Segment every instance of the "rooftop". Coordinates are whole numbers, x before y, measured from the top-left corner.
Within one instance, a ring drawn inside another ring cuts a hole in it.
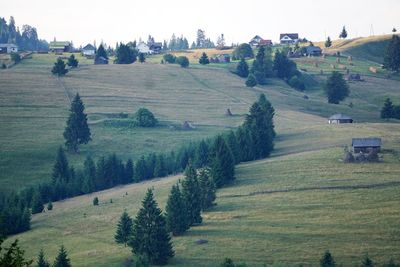
[[[352,146],[355,147],[380,147],[382,143],[381,138],[353,138],[352,141]]]

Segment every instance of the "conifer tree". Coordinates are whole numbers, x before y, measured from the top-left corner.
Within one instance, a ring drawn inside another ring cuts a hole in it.
[[[235,161],[231,152],[224,139],[219,135],[215,140],[212,150],[211,155],[211,175],[215,184],[218,188],[223,186],[233,181],[234,179],[234,167]]]
[[[78,66],[79,61],[77,60],[73,54],[71,54],[71,55],[68,59],[67,65],[74,68]]]
[[[197,172],[190,161],[189,162],[185,170],[185,177],[182,183],[182,194],[184,198],[186,205],[189,223],[190,226],[202,223],[201,210],[201,202],[200,189],[197,177]]]
[[[88,155],[85,160],[84,165],[84,172],[83,170],[84,178],[82,190],[85,193],[90,193],[95,191],[96,189],[96,167],[94,162],[92,158]]]
[[[131,237],[131,236],[133,229],[133,222],[126,211],[126,209],[122,214],[119,221],[117,226],[117,230],[115,235],[115,239],[117,243],[124,244],[125,247]]]
[[[135,182],[139,182],[145,180],[147,175],[145,174],[147,173],[146,162],[144,158],[144,156],[143,156],[136,162],[135,167],[134,175],[135,179],[134,178]]]
[[[166,222],[165,218],[162,214],[162,212],[154,198],[153,191],[149,188],[142,203],[142,207],[139,211],[134,221],[132,236],[128,243],[134,254],[143,256],[147,258],[151,264],[158,265],[163,265],[167,264],[169,259],[174,256],[171,240],[166,228]]]
[[[251,73],[250,73],[247,78],[246,82],[245,83],[247,87],[253,87],[257,85],[257,80],[255,76]]]
[[[254,158],[253,144],[252,137],[247,127],[242,126],[241,125],[236,132],[236,136],[239,149],[241,153],[239,154],[239,158],[240,162],[243,162],[253,160]]]
[[[95,197],[93,200],[93,204],[94,206],[98,206],[99,205],[99,201],[98,197]]]
[[[66,147],[74,151],[74,152],[78,152],[78,146],[81,144],[87,144],[91,139],[91,133],[87,121],[87,116],[84,111],[85,109],[84,105],[78,93],[77,93],[73,100],[71,104],[70,113],[64,133],[65,143]]]
[[[325,47],[328,48],[332,46],[332,42],[329,36],[328,36],[326,41],[325,42]]]
[[[167,170],[165,160],[163,155],[159,155],[157,158],[154,169],[154,177],[163,177],[167,175]]]
[[[127,184],[133,182],[134,171],[134,167],[132,159],[128,159],[128,161],[127,161],[125,166],[124,183]]]
[[[385,119],[389,118],[393,118],[394,116],[394,108],[395,108],[390,98],[387,98],[385,101],[383,108],[381,110],[381,118]]]
[[[201,204],[202,210],[206,210],[213,206],[216,198],[216,187],[214,182],[211,178],[209,174],[209,170],[205,169],[202,169],[199,174],[199,183],[201,195]]]
[[[181,235],[187,230],[189,229],[189,225],[185,201],[182,195],[178,183],[177,185],[173,185],[167,202],[166,211],[166,216],[167,230],[175,236]]]
[[[206,53],[204,52],[203,51],[201,58],[200,56],[199,62],[200,64],[205,65],[210,63],[209,59]]]
[[[201,140],[197,147],[195,155],[195,164],[197,168],[203,167],[207,165],[208,164],[209,148],[206,142],[207,141]]]
[[[393,36],[386,49],[384,59],[384,67],[387,69],[398,72],[400,69],[400,37],[397,35],[393,35]]]
[[[232,130],[225,134],[224,137],[225,141],[228,146],[230,149],[234,158],[236,164],[240,162],[240,155],[241,151],[239,149],[238,143],[234,132]]]
[[[363,259],[361,263],[361,267],[373,267],[374,265],[372,261],[369,257],[368,254],[366,254]]]
[[[95,58],[96,60],[101,57],[106,58],[104,59],[108,59],[108,56],[106,50],[104,48],[103,44],[100,44],[100,45],[97,50],[96,53]],[[116,50],[118,50],[118,45],[117,43]]]
[[[342,30],[339,36],[339,38],[341,38],[346,39],[348,35],[347,32],[346,28],[345,27],[344,25],[342,29]]]
[[[53,265],[53,267],[71,267],[70,259],[68,257],[67,252],[64,247],[63,244],[60,248],[59,252],[57,256]]]
[[[60,76],[64,76],[69,71],[66,69],[66,65],[64,61],[60,58],[58,58],[56,62],[55,62],[53,67],[51,71],[54,75]]]
[[[33,196],[32,203],[32,214],[34,214],[41,213],[44,209],[44,205],[41,197],[39,192],[37,191],[36,191]]]
[[[320,260],[320,267],[335,267],[336,265],[334,260],[333,257],[329,251],[326,251],[323,256]]]
[[[260,46],[257,53],[256,57],[254,61],[251,69],[251,73],[255,76],[256,79],[258,84],[265,84],[266,82],[266,78],[272,76],[272,64],[271,53],[270,49],[266,50],[265,46]]]
[[[38,255],[36,267],[50,267],[50,266],[49,262],[45,259],[45,257],[43,249],[41,249]]]
[[[56,161],[53,167],[52,175],[52,179],[53,183],[60,182],[68,183],[70,176],[70,170],[69,166],[68,161],[65,154],[64,149],[60,146],[57,154]]]
[[[236,69],[236,73],[241,77],[245,78],[248,77],[249,73],[249,67],[247,63],[244,58],[241,58],[241,59],[237,65]]]
[[[334,71],[328,78],[324,88],[328,99],[328,103],[339,104],[339,102],[345,99],[350,93],[349,87],[345,80],[344,81],[343,74],[342,74],[336,71]]]

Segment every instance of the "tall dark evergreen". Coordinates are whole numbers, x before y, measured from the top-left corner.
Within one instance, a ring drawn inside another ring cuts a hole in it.
[[[328,48],[332,46],[332,42],[329,36],[328,36],[326,41],[325,42],[325,47]]]
[[[344,81],[343,74],[342,74],[336,71],[334,71],[328,78],[324,88],[328,99],[328,103],[339,104],[339,102],[345,99],[350,93],[349,87],[345,80]]]
[[[323,256],[320,260],[320,267],[335,267],[336,265],[333,257],[329,251],[326,251]]]
[[[254,61],[251,69],[251,73],[253,73],[256,79],[258,84],[265,84],[266,82],[266,78],[273,76],[272,75],[272,68],[273,66],[271,56],[271,52],[270,48],[266,48],[265,46],[260,46],[257,53],[256,57]]]
[[[146,162],[144,158],[144,156],[143,156],[136,162],[135,166],[134,177],[135,182],[139,182],[145,180],[147,176],[147,171]]]
[[[400,37],[397,35],[393,35],[392,39],[391,40],[386,49],[384,57],[384,67],[387,69],[398,72],[400,69]]]
[[[200,64],[205,65],[210,63],[209,59],[206,53],[204,52],[203,51],[201,58],[200,56],[199,62]]]
[[[116,51],[116,56],[115,63],[118,64],[129,64],[134,63],[137,59],[138,53],[136,49],[128,44],[126,44],[120,43],[120,44],[117,50]]]
[[[195,166],[198,168],[206,166],[208,164],[209,152],[209,148],[206,142],[207,141],[202,140],[198,145],[196,151],[195,162]]]
[[[0,252],[2,252],[0,255],[0,266],[3,267],[30,267],[33,261],[31,260],[26,260],[24,257],[25,251],[21,249],[18,243],[18,239],[11,243],[9,247],[3,248],[2,245],[4,239],[1,235],[0,238]]]
[[[236,72],[239,76],[244,78],[248,77],[249,73],[249,67],[247,63],[244,58],[241,58],[241,59],[237,65],[236,68]]]
[[[117,230],[115,236],[115,240],[117,243],[124,244],[125,247],[131,237],[133,229],[133,222],[126,211],[126,209],[122,214],[119,221],[117,226]]]
[[[90,193],[95,191],[97,186],[96,185],[96,167],[94,162],[92,158],[88,155],[85,160],[84,165],[84,169],[83,173],[84,177],[82,188],[83,193]]]
[[[41,249],[38,255],[36,266],[37,267],[50,267],[50,265],[48,261],[46,260],[43,249]]]
[[[87,144],[91,139],[91,133],[87,121],[87,114],[84,112],[85,108],[83,103],[78,93],[77,93],[73,100],[71,104],[69,117],[67,121],[67,125],[64,132],[65,144],[67,148],[72,150],[78,153],[78,146],[81,144]]]
[[[143,53],[139,53],[139,61],[140,63],[144,63],[146,59],[145,54]]]
[[[228,146],[230,149],[234,158],[236,164],[240,162],[240,156],[241,152],[238,144],[237,139],[234,132],[232,130],[225,134],[224,137],[225,141]]]
[[[66,65],[64,61],[60,58],[58,58],[56,62],[55,62],[53,67],[51,71],[54,75],[60,76],[64,76],[69,71],[66,69]]]
[[[73,67],[73,68],[78,67],[79,61],[77,60],[73,54],[68,58],[67,64],[68,66]]]
[[[108,59],[108,56],[106,51],[103,45],[104,44],[100,44],[100,45],[96,51],[95,58],[96,60],[100,58],[101,57],[106,58],[104,59]]]
[[[284,52],[278,51],[277,51],[274,58],[273,69],[276,73],[277,77],[281,79],[288,80],[295,75],[298,74],[297,67],[296,63],[290,60]]]
[[[154,177],[163,177],[167,175],[167,169],[165,159],[163,155],[158,155],[156,161],[154,168]]]
[[[237,143],[241,153],[239,155],[240,162],[244,162],[253,160],[255,158],[254,153],[252,136],[248,128],[243,126],[240,126],[236,132]]]
[[[218,188],[223,186],[233,181],[235,177],[234,176],[234,172],[235,160],[229,148],[224,139],[220,135],[215,139],[211,154],[211,175],[215,183]]]
[[[394,117],[394,113],[395,107],[392,102],[390,98],[387,98],[385,101],[383,108],[381,110],[381,118],[385,119],[389,118],[393,118]]]
[[[171,241],[171,238],[168,233],[166,227],[166,222],[165,218],[162,214],[162,212],[154,198],[153,191],[149,188],[142,203],[142,207],[139,211],[134,221],[132,237],[129,241],[128,245],[132,248],[132,252],[137,255],[141,255],[147,258],[151,264],[158,265],[163,265],[167,264],[169,259],[173,257],[174,253]]]
[[[184,198],[186,205],[189,223],[190,226],[202,223],[201,210],[201,202],[200,189],[197,176],[197,171],[193,166],[191,162],[189,162],[185,170],[185,176],[182,182],[182,194]]]
[[[68,183],[70,176],[70,170],[67,158],[66,157],[63,147],[59,147],[57,154],[56,161],[53,167],[52,175],[52,179],[53,183],[60,182]]]
[[[216,188],[215,184],[210,175],[208,169],[201,169],[199,173],[199,181],[201,200],[201,206],[202,210],[206,210],[214,206],[214,202],[216,198]]]
[[[34,195],[33,195],[31,211],[32,211],[32,215],[33,214],[41,213],[44,209],[44,204],[41,196],[39,192],[37,190]]]
[[[339,36],[339,38],[341,38],[346,39],[348,35],[347,31],[344,25],[342,29],[342,30]]]
[[[132,159],[128,159],[128,160],[125,165],[125,170],[124,179],[123,183],[126,184],[131,183],[133,182],[134,172],[134,165]]]
[[[189,225],[187,209],[185,200],[181,192],[178,183],[177,185],[173,185],[167,202],[166,209],[166,218],[167,228],[169,232],[170,232],[175,236],[182,235],[185,231],[189,229]]]
[[[59,252],[57,256],[53,265],[53,267],[71,267],[70,259],[68,258],[67,251],[66,251],[64,246],[62,245],[60,248]]]

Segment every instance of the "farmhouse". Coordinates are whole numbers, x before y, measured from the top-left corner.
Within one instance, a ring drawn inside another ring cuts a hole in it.
[[[150,45],[150,50],[153,52],[151,53],[157,54],[161,52],[162,48],[162,43],[160,42],[155,42]]]
[[[280,34],[280,44],[289,44],[289,45],[298,43],[299,39],[299,37],[298,33],[282,33],[284,34]]]
[[[51,43],[50,41],[49,48],[50,52],[59,53],[65,52],[69,52],[73,49],[72,48],[71,42],[65,41],[52,41]]]
[[[90,44],[87,44],[82,50],[82,55],[85,56],[94,56],[95,54],[95,50],[96,50],[94,46]]]
[[[0,44],[0,54],[3,54],[8,53],[6,54],[14,53],[18,52],[18,46],[14,44]]]
[[[331,124],[336,124],[349,123],[353,123],[353,119],[351,117],[341,114],[335,114],[330,117],[329,116],[328,123]]]
[[[251,39],[249,43],[249,45],[253,47],[254,48],[256,48],[260,46],[268,46],[272,45],[272,41],[270,40],[263,39],[263,38],[257,35]]]
[[[141,53],[146,54],[150,54],[153,52],[149,49],[151,48],[146,44],[147,43],[141,42],[136,46],[138,47],[136,47],[140,54]]]
[[[362,152],[364,153],[369,152],[373,150],[377,150],[378,152],[380,151],[382,142],[381,143],[381,138],[353,138],[352,141],[352,145],[354,153],[358,153]]]
[[[306,55],[309,56],[321,56],[322,54],[322,49],[320,47],[316,46],[309,46],[307,47],[306,48]]]

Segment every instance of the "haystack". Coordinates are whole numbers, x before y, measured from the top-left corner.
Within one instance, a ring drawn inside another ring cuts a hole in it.
[[[190,122],[186,121],[185,121],[182,126],[182,130],[193,130],[194,128],[192,124]]]

